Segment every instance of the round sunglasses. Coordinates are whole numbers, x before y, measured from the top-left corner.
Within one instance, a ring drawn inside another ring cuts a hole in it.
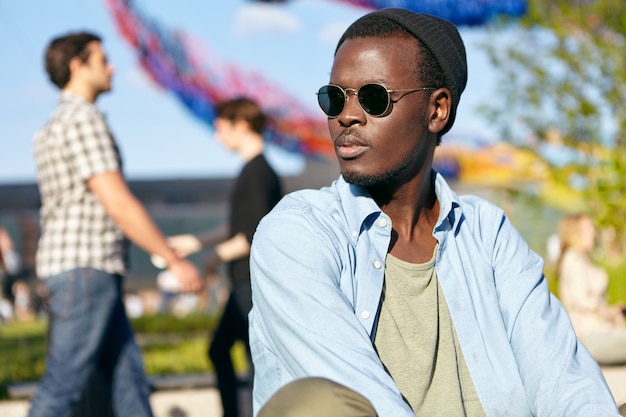
[[[323,112],[329,117],[336,117],[341,114],[348,100],[348,97],[350,92],[355,94],[362,109],[371,116],[379,117],[387,114],[391,106],[391,103],[398,101],[407,94],[417,91],[423,91],[434,90],[437,88],[431,87],[424,87],[412,89],[387,89],[384,85],[376,83],[369,83],[363,85],[357,89],[349,88],[345,89],[337,85],[331,84],[323,86],[317,91],[318,103]],[[399,97],[392,100],[390,95],[397,92],[405,92]]]

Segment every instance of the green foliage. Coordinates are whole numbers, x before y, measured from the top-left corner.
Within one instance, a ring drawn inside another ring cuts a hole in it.
[[[180,317],[170,314],[162,314],[148,315],[131,319],[132,327],[137,334],[181,333],[190,332],[205,332],[209,329],[215,329],[219,317],[205,314],[201,312],[197,312]]]
[[[166,339],[140,344],[144,361],[145,370],[148,375],[173,375],[192,374],[206,372],[214,372],[214,367],[207,355],[209,343],[206,333],[187,336],[183,338]],[[242,342],[237,341],[231,351],[231,356],[236,373],[242,373],[248,369],[248,362],[245,347]]]
[[[156,375],[175,375],[192,373],[213,372],[213,368],[207,356],[210,343],[209,336],[215,329],[219,317],[198,313],[182,317],[166,314],[147,316],[131,320],[137,339],[142,351],[146,373],[151,376]],[[33,322],[14,322],[0,325],[0,399],[7,398],[6,385],[39,380],[45,371],[45,359],[47,344],[47,324],[44,320]],[[236,372],[245,372],[248,368],[245,346],[237,342],[231,351]]]
[[[9,323],[0,325],[0,398],[6,395],[6,385],[10,383],[36,380],[40,378],[45,369],[46,335],[47,326],[41,321],[29,323]]]
[[[626,44],[626,3],[620,0],[589,1],[553,0],[529,0],[529,13],[516,28],[495,27],[490,30],[500,31],[491,38],[504,39],[505,48],[501,48],[501,43],[485,45],[493,63],[501,73],[497,96],[501,101],[493,100],[482,110],[501,131],[503,138],[534,150],[543,157],[549,170],[548,182],[557,190],[569,189],[582,204],[582,209],[590,213],[599,226],[614,233],[613,249],[622,254],[626,244],[626,105],[626,56],[624,52]],[[568,149],[570,156],[568,161],[554,161],[537,151],[543,145],[560,148],[562,157]]]
[[[602,265],[607,271],[609,277],[608,300],[610,304],[622,303],[626,306],[626,261],[623,260],[618,263],[606,263]]]

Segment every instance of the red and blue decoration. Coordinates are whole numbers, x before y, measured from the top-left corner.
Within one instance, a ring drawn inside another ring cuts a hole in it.
[[[453,22],[456,26],[477,26],[486,24],[495,17],[501,15],[507,15],[513,17],[521,17],[526,13],[527,5],[525,0],[334,0],[336,1],[364,7],[370,9],[379,9],[391,7],[404,8],[411,10],[418,13],[425,13],[437,16]]]
[[[301,104],[280,86],[267,80],[260,74],[242,69],[234,65],[222,62],[215,56],[197,56],[192,53],[191,42],[180,32],[168,30],[146,16],[135,7],[132,0],[106,0],[107,5],[122,36],[135,50],[141,66],[159,86],[171,92],[194,116],[211,126],[215,117],[213,110],[214,104],[225,99],[241,96],[248,96],[259,103],[271,120],[267,133],[266,140],[286,150],[314,158],[333,158],[334,154],[325,119],[318,113]],[[459,25],[477,25],[484,24],[495,15],[504,14],[518,17],[526,12],[525,1],[515,0],[335,0],[342,2],[373,9],[388,7],[402,7],[443,17]],[[272,3],[282,3],[288,0],[276,0]]]

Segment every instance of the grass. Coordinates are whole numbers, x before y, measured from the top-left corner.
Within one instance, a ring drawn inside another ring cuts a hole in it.
[[[131,320],[137,339],[142,351],[146,373],[151,376],[164,375],[177,375],[213,372],[213,367],[207,356],[209,344],[208,335],[215,327],[218,317],[211,317],[201,314],[194,314],[182,318],[171,315],[162,315],[148,316]],[[44,373],[47,338],[47,324],[43,319],[32,322],[13,322],[0,325],[0,400],[8,397],[7,386],[12,384],[39,380]],[[244,372],[249,368],[243,343],[236,343],[231,352],[236,372]]]
[[[622,261],[621,263],[613,264],[608,263],[601,266],[606,269],[609,276],[608,299],[610,304],[620,303],[620,302],[626,305],[626,261]]]
[[[45,367],[46,337],[47,325],[41,321],[34,322],[2,324],[0,328],[0,398],[6,398],[7,394],[6,389],[7,384],[35,380],[43,374]]]

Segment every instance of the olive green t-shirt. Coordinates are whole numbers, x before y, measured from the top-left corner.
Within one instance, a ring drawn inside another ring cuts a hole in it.
[[[479,400],[464,359],[443,293],[437,279],[435,267],[435,257],[425,264],[415,264],[403,261],[388,254],[386,259],[385,280],[381,308],[374,344],[382,363],[396,383],[405,400],[419,417],[447,417],[451,416],[484,417],[485,413]]]

